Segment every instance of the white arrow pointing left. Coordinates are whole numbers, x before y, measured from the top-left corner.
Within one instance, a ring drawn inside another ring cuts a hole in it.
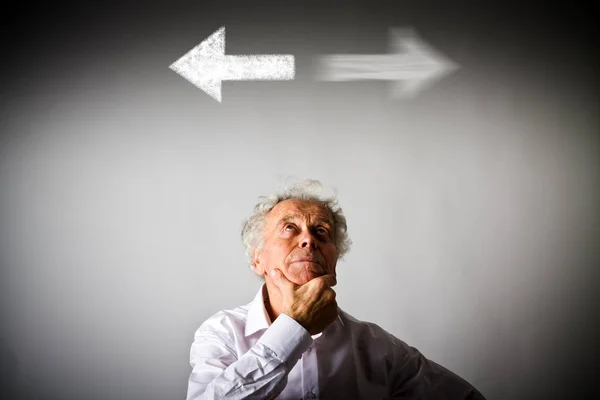
[[[210,36],[179,59],[170,65],[170,68],[221,103],[221,81],[226,80],[293,80],[295,75],[295,59],[293,55],[225,55],[225,27],[221,27]]]

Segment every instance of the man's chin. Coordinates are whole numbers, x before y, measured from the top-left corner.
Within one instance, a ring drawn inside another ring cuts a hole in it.
[[[294,274],[293,278],[296,284],[301,285],[303,285],[316,278],[324,275],[326,274],[320,271],[303,271],[297,274]]]

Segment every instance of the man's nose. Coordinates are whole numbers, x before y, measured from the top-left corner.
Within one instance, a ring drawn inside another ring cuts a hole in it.
[[[312,234],[308,232],[304,234],[304,236],[301,241],[301,247],[305,248],[308,247],[315,249],[317,248],[316,240],[315,239]]]
[[[306,240],[302,242],[302,247],[309,247],[314,249],[318,248],[317,247],[315,243],[314,240]]]

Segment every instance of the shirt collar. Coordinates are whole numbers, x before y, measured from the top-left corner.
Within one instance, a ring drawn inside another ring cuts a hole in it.
[[[262,329],[267,329],[271,322],[265,307],[264,304],[264,291],[266,291],[266,283],[263,283],[257,293],[254,299],[250,304],[247,317],[245,331],[245,335],[248,336]]]
[[[251,303],[250,303],[246,322],[245,333],[245,337],[261,330],[265,330],[271,325],[271,321],[264,305],[265,293],[267,291],[266,284],[264,281]],[[341,310],[338,306],[338,314],[337,321],[343,326],[345,326],[341,317]],[[316,335],[312,335],[313,339],[320,337],[322,333]]]

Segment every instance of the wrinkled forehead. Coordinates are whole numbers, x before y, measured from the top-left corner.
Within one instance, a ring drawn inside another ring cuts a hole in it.
[[[283,220],[292,219],[300,219],[305,221],[326,223],[332,226],[334,225],[333,215],[327,207],[318,201],[291,199],[289,200],[284,200],[276,205],[267,216],[267,225],[272,226]]]

